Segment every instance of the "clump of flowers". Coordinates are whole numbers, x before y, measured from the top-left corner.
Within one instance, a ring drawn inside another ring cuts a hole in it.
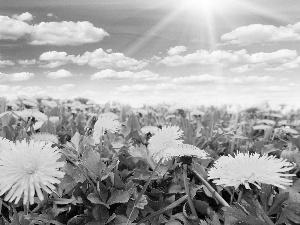
[[[57,145],[58,141],[58,137],[56,135],[47,133],[36,133],[31,135],[31,139],[35,141],[44,141],[50,143],[56,143]]]
[[[42,190],[50,194],[55,190],[54,184],[60,183],[59,178],[64,178],[64,172],[58,170],[64,166],[64,162],[58,162],[61,156],[56,147],[51,147],[51,143],[30,141],[29,143],[24,140],[22,142],[18,142],[14,145],[10,145],[10,149],[3,150],[0,155],[0,195],[6,194],[4,200],[6,201],[18,203],[23,196],[23,204],[28,204],[26,203],[34,204],[34,197],[36,193],[41,202],[44,198]]]
[[[261,155],[256,153],[252,154],[237,153],[234,158],[230,155],[221,157],[215,162],[214,166],[208,173],[209,179],[213,179],[215,184],[225,186],[232,186],[237,188],[241,185],[245,185],[245,188],[250,189],[249,184],[252,184],[259,188],[261,183],[273,185],[283,189],[285,189],[284,185],[291,185],[293,181],[283,177],[291,176],[295,176],[295,174],[288,174],[284,173],[287,172],[294,168],[293,164],[292,164],[281,158],[275,158],[275,156]]]
[[[41,112],[35,109],[24,109],[26,110],[18,111],[14,111],[14,113],[23,119],[26,120],[29,118],[34,117],[36,120],[45,122],[46,121],[48,120],[48,116]]]

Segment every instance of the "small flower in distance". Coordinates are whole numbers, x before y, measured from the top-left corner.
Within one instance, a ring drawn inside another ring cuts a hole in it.
[[[56,143],[57,145],[58,141],[58,137],[56,135],[48,133],[36,133],[31,135],[31,139],[35,141],[44,141],[48,143],[50,142],[51,143]]]
[[[26,110],[18,111],[14,111],[14,113],[23,119],[26,120],[31,117],[34,117],[36,120],[45,122],[46,121],[48,120],[48,116],[41,112],[35,109],[24,109]]]
[[[285,189],[284,185],[291,185],[293,181],[283,177],[294,176],[296,174],[286,174],[285,172],[289,171],[294,168],[293,164],[292,164],[281,158],[275,158],[275,156],[261,155],[256,153],[252,154],[237,153],[234,158],[230,155],[226,156],[222,156],[215,162],[214,167],[209,170],[208,174],[208,178],[213,179],[215,184],[225,186],[232,186],[238,188],[242,183],[247,189],[251,189],[250,188],[249,184],[253,184],[260,189],[261,182],[262,183],[273,185],[283,189]]]
[[[55,124],[59,122],[60,118],[56,116],[51,116],[50,118],[49,116],[49,121],[50,121]]]
[[[23,204],[28,204],[26,203],[34,204],[34,197],[36,193],[41,202],[44,198],[42,191],[43,190],[48,193],[51,194],[55,188],[54,183],[60,183],[59,178],[64,178],[64,172],[58,170],[64,166],[64,162],[56,162],[61,156],[56,147],[52,148],[50,143],[29,141],[29,143],[24,140],[22,142],[18,142],[8,150],[4,151],[0,154],[0,195],[6,194],[3,200],[11,202],[14,201],[16,205],[23,196]]]
[[[121,126],[118,120],[116,120],[110,117],[106,117],[100,116],[99,117],[94,126],[93,138],[94,138],[96,144],[98,144],[100,142],[100,138],[103,134],[104,136],[105,131],[109,131],[113,133],[118,132],[116,131],[120,130]]]

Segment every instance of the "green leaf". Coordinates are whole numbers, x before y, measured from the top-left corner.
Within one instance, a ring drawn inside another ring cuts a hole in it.
[[[269,201],[272,193],[272,186],[268,184],[262,184],[262,187],[260,191],[260,196],[263,208],[267,213]]]
[[[209,204],[207,202],[199,200],[193,199],[193,204],[194,202],[195,209],[203,215],[206,215],[207,213],[207,208],[208,210]]]
[[[83,164],[88,170],[94,174],[94,175],[99,177],[102,171],[103,170],[107,167],[105,165],[101,160],[101,158],[99,153],[91,149],[86,149],[88,150],[85,150],[82,157],[83,163]]]
[[[109,216],[109,212],[106,207],[105,207],[101,205],[97,205],[97,206],[93,208],[93,212],[92,212],[95,219],[101,223],[105,223],[108,220]]]
[[[78,169],[79,168],[70,163],[65,163],[64,168],[63,166],[62,171],[69,175],[71,177],[77,182],[75,183],[81,182],[81,183],[85,181],[86,179],[84,175],[83,176],[82,172]]]
[[[269,216],[273,214],[279,213],[278,212],[281,208],[282,204],[289,198],[289,193],[287,192],[284,193],[276,195],[272,205],[268,211],[267,214]]]
[[[111,197],[108,199],[107,204],[110,205],[118,203],[126,203],[128,202],[130,197],[129,192],[120,190],[117,190],[113,188],[111,191]]]
[[[290,220],[297,224],[300,224],[300,203],[296,202],[290,202],[283,210],[284,215]]]

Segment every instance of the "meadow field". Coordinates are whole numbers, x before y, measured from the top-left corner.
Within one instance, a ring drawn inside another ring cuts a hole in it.
[[[242,108],[230,106],[210,107],[188,107],[164,104],[137,108],[116,103],[97,104],[84,98],[65,100],[20,97],[12,102],[1,98],[0,179],[0,195],[1,224],[64,224],[113,225],[146,224],[186,225],[199,224],[203,225],[234,224],[300,224],[300,158],[299,147],[300,112],[296,110],[275,111],[266,106]]]

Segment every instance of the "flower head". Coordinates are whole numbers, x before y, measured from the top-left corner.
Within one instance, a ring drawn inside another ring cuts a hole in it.
[[[209,179],[214,179],[214,183],[218,185],[233,186],[237,188],[242,184],[248,189],[250,189],[250,183],[260,188],[261,183],[269,184],[285,189],[284,185],[291,185],[293,181],[283,177],[288,176],[294,176],[294,174],[285,174],[284,172],[290,171],[294,166],[290,163],[283,159],[278,159],[273,156],[255,154],[251,154],[237,153],[235,157],[230,156],[223,156],[218,159],[215,163],[213,168],[208,172]]]
[[[161,158],[163,158],[163,162],[165,160],[168,160],[174,157],[185,156],[195,157],[204,159],[208,157],[207,153],[203,150],[202,150],[195,146],[187,144],[176,144],[178,145],[174,145],[168,148],[160,154],[157,154],[156,158],[153,158],[157,161]]]
[[[15,114],[22,118],[26,120],[31,117],[33,117],[37,120],[41,121],[45,121],[44,122],[48,120],[48,116],[43,113],[35,109],[26,109],[22,111],[14,111]]]
[[[14,143],[7,139],[2,137],[0,137],[0,153],[3,151],[10,149],[12,145],[13,147]]]
[[[55,124],[59,122],[60,118],[57,116],[51,116],[50,118],[49,116],[49,121],[50,121]]]
[[[121,127],[119,121],[114,119],[110,117],[106,117],[100,116],[99,117],[97,121],[94,126],[93,139],[94,137],[95,143],[99,143],[100,137],[100,136],[104,135],[105,131],[109,131],[113,133],[117,132],[120,128]]]
[[[183,133],[183,131],[177,126],[163,126],[161,130],[157,130],[159,131],[153,136],[149,139],[149,145],[148,147],[150,155],[155,159],[160,159],[159,156],[163,155],[164,151],[169,148],[175,145],[182,144],[183,140],[177,140],[182,137]]]
[[[48,143],[58,143],[58,139],[56,135],[48,133],[36,133],[32,135],[31,134],[31,139],[35,141],[44,141]]]
[[[35,192],[41,201],[44,199],[41,189],[50,194],[55,188],[54,183],[60,183],[59,178],[64,178],[64,172],[59,171],[59,168],[64,167],[64,162],[56,162],[61,156],[57,148],[52,148],[50,143],[29,141],[29,143],[24,140],[22,142],[18,142],[14,145],[10,146],[10,149],[3,151],[0,155],[0,195],[7,194],[3,200],[18,203],[22,196],[24,205],[28,202],[33,205],[34,199]]]

